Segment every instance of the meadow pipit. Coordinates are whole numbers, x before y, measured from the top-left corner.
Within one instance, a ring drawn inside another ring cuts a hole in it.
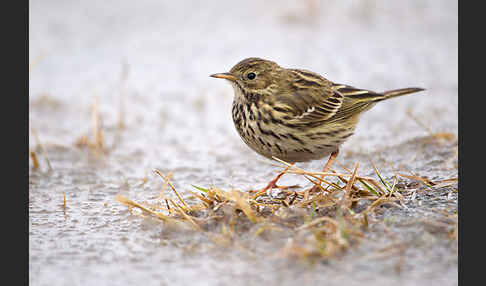
[[[377,102],[391,98],[424,90],[420,88],[406,88],[387,91],[381,93],[357,88],[348,85],[334,83],[313,72],[300,69],[289,69],[281,67],[275,62],[258,58],[248,58],[239,62],[229,72],[210,75],[213,77],[226,79],[233,85],[235,95],[232,107],[232,115],[235,126],[242,139],[251,149],[268,158],[276,157],[282,160],[292,163],[320,159],[331,154],[322,172],[327,172],[338,153],[340,145],[353,134],[360,114],[374,106]],[[263,189],[266,190],[275,186],[280,174]]]

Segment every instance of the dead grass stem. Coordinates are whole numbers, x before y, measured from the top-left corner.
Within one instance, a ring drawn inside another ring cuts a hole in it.
[[[40,149],[41,152],[45,160],[48,167],[49,171],[52,171],[53,169],[50,163],[47,152],[39,138],[36,131],[32,126],[31,128],[31,132],[35,138],[36,144]]]
[[[37,157],[35,151],[31,150],[28,152],[30,153],[30,157],[32,161],[33,165],[33,169],[35,170],[39,169],[39,165]]]
[[[236,237],[240,237],[244,229],[252,229],[253,237],[274,232],[282,235],[287,234],[298,239],[291,239],[280,249],[277,256],[319,259],[333,257],[358,244],[363,235],[363,230],[369,229],[370,223],[376,223],[374,216],[375,209],[382,204],[389,203],[399,206],[395,202],[404,200],[397,188],[397,173],[393,178],[393,183],[388,183],[382,176],[375,165],[371,163],[378,179],[358,175],[359,163],[355,164],[352,170],[343,167],[344,172],[310,172],[278,159],[276,159],[284,169],[280,174],[292,174],[301,176],[318,185],[323,184],[318,192],[309,189],[297,190],[280,187],[279,197],[272,197],[272,190],[265,192],[246,192],[234,189],[225,191],[216,187],[205,188],[192,185],[197,191],[188,191],[192,198],[191,203],[183,198],[170,181],[170,173],[166,176],[160,171],[154,168],[153,172],[162,178],[164,185],[157,204],[140,204],[118,194],[116,199],[130,208],[138,208],[143,212],[159,218],[166,222],[185,222],[193,229],[207,235],[209,240],[221,247],[234,246]],[[369,201],[369,205],[360,211],[352,208],[360,201]],[[178,203],[165,195],[165,189],[168,185],[177,198]],[[391,253],[385,248],[374,256],[381,257]],[[336,183],[326,180],[325,176],[339,179]],[[455,179],[449,179],[440,183],[452,183]],[[457,235],[452,230],[450,236]],[[414,175],[407,178],[417,179]],[[433,186],[435,182],[427,182]],[[194,198],[199,203],[193,203]],[[319,178],[324,175],[324,179]]]

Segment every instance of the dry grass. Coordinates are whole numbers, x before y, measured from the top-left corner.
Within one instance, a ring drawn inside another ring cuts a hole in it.
[[[36,151],[30,150],[29,153],[30,153],[30,157],[32,161],[33,165],[33,169],[36,170],[40,169],[39,168],[39,164],[36,153],[34,152]]]
[[[129,67],[128,63],[124,62],[122,65],[122,69],[120,77],[119,92],[120,92],[119,101],[119,113],[117,127],[118,125],[118,130],[122,130],[126,127],[125,118],[125,101],[127,85],[126,83],[128,79],[129,73]]]
[[[117,127],[114,138],[110,146],[106,146],[102,125],[102,117],[98,109],[98,97],[94,96],[94,102],[91,107],[91,117],[92,125],[90,135],[82,135],[75,141],[74,145],[80,148],[84,147],[88,147],[91,151],[97,155],[103,154],[107,154],[114,149],[121,140],[121,133],[126,127],[125,103],[127,91],[126,83],[129,75],[129,66],[127,63],[123,63],[120,77],[119,88],[119,105],[118,120],[116,125]]]
[[[63,192],[63,212],[65,217],[66,217],[67,203],[66,194],[67,193]]]
[[[164,186],[156,204],[141,204],[119,195],[116,199],[130,208],[139,208],[144,215],[156,217],[165,223],[184,225],[205,235],[216,245],[226,247],[235,246],[235,238],[251,232],[254,237],[266,237],[269,233],[278,234],[283,237],[287,236],[279,251],[274,255],[278,257],[292,257],[302,259],[322,259],[334,257],[357,245],[372,222],[376,222],[374,212],[381,205],[403,203],[403,196],[397,185],[398,179],[395,175],[391,184],[383,178],[377,168],[372,165],[379,180],[358,174],[359,164],[355,164],[352,171],[344,167],[344,172],[331,171],[327,173],[307,171],[275,158],[284,169],[283,174],[293,174],[304,177],[315,184],[320,185],[320,191],[311,193],[311,188],[302,190],[280,187],[264,192],[257,190],[244,191],[238,190],[223,190],[215,187],[207,188],[192,186],[198,191],[187,191],[193,196],[184,199],[170,181],[170,174],[166,176],[158,170],[153,170],[164,181]],[[440,182],[432,182],[420,177],[400,174],[400,176],[419,181],[429,186],[448,185],[458,179],[445,180]],[[175,202],[166,191],[168,186],[179,202]],[[365,207],[356,208],[359,201],[364,201]],[[380,255],[389,255],[385,248]],[[322,180],[320,175],[326,175]]]
[[[40,151],[42,154],[48,167],[48,170],[51,171],[53,170],[52,166],[51,166],[47,151],[46,150],[43,145],[39,138],[35,129],[31,126],[30,130],[36,142],[36,146],[40,149]],[[33,162],[33,166],[34,170],[38,169],[39,167],[39,163],[37,159],[37,157],[34,151],[30,151],[30,156]]]
[[[94,96],[94,102],[91,107],[91,121],[92,125],[91,132],[91,136],[87,135],[83,135],[76,140],[75,145],[80,148],[83,147],[88,147],[91,151],[97,155],[101,154],[105,154],[109,151],[105,146],[104,140],[104,136],[102,130],[102,119],[100,114],[98,110],[98,97]]]

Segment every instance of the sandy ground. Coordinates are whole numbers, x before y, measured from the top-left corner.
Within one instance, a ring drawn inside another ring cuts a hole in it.
[[[394,175],[394,169],[404,173],[412,172],[433,180],[457,178],[457,130],[458,126],[457,1],[321,1],[138,1],[137,5],[128,1],[30,1],[29,43],[30,67],[29,94],[29,123],[46,149],[53,170],[49,172],[41,150],[32,133],[28,144],[39,156],[40,170],[34,170],[31,160],[29,176],[29,273],[31,285],[218,285],[290,285],[321,282],[332,285],[457,285],[457,240],[448,236],[455,226],[443,214],[457,212],[457,186],[428,190],[422,185],[410,185],[405,207],[384,208],[375,217],[389,222],[372,226],[363,242],[337,259],[312,264],[286,259],[256,257],[247,251],[213,248],[193,250],[193,245],[206,245],[207,238],[196,234],[172,231],[157,221],[132,214],[114,199],[119,193],[138,201],[154,200],[160,193],[162,181],[151,172],[155,167],[166,174],[171,172],[174,186],[184,194],[194,185],[246,189],[261,187],[279,170],[245,146],[238,136],[231,120],[232,88],[209,74],[226,71],[243,58],[256,56],[273,60],[285,67],[303,68],[317,72],[334,81],[377,91],[413,86],[426,87],[425,92],[381,103],[363,116],[354,136],[343,146],[339,161],[349,168],[359,161],[361,175],[374,176],[370,157],[387,179]],[[92,136],[92,106],[95,101],[102,121],[103,141],[110,152],[100,156],[75,144],[81,136]],[[307,184],[304,179],[289,175],[282,178],[282,184]],[[267,241],[253,247],[260,253],[279,247]],[[303,168],[317,171],[323,166],[321,161],[298,164]],[[430,134],[452,134],[439,141]],[[126,127],[121,132],[118,126],[121,113]],[[65,193],[67,208],[62,207]]]

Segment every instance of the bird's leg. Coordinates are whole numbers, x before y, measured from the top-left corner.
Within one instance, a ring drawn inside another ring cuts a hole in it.
[[[332,152],[327,162],[322,171],[324,173],[328,172],[329,168],[330,168],[337,157],[339,153],[339,149],[335,150],[337,151]],[[320,183],[319,185],[314,185],[310,191],[310,193],[314,192],[318,192]],[[320,177],[321,181],[324,177],[324,175],[321,175]]]
[[[253,198],[255,198],[266,193],[266,191],[270,189],[270,190],[277,186],[276,184],[279,179],[294,165],[292,162],[292,164],[288,166],[273,179],[267,184],[267,186],[260,190],[255,193],[252,197]]]
[[[288,166],[273,179],[268,183],[266,187],[261,190],[263,191],[267,191],[268,189],[272,189],[277,186],[276,184],[279,179],[294,165],[292,164]]]
[[[339,153],[339,149],[330,154],[328,161],[324,167],[322,171],[324,173],[328,172],[329,167],[330,168],[337,157]],[[325,175],[321,175],[321,180],[324,176]]]

